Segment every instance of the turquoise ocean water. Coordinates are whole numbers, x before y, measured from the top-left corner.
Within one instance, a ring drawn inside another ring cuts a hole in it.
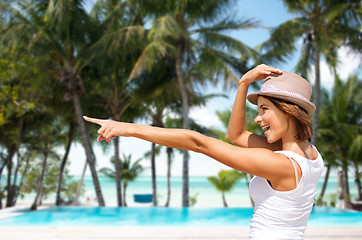
[[[190,187],[190,196],[195,196],[197,193],[197,201],[195,207],[222,207],[223,205],[220,192],[216,191],[214,187],[207,181],[207,177],[190,177],[189,183]],[[229,193],[226,193],[226,201],[230,207],[251,207],[247,186],[245,180],[240,180]],[[141,205],[133,202],[133,194],[143,194],[152,193],[152,188],[151,177],[147,176],[137,178],[134,182],[130,182],[127,189],[127,202],[129,206],[139,206]],[[105,177],[100,177],[100,182],[103,195],[107,206],[116,206],[117,202],[116,197],[116,189],[115,180]],[[171,177],[171,198],[170,207],[181,207],[182,191],[182,177]],[[157,185],[158,205],[162,206],[165,204],[167,196],[167,177],[157,177]],[[88,176],[85,178],[86,192],[79,200],[82,204],[89,196],[92,200],[95,196],[92,178]],[[337,179],[333,177],[329,179],[326,193],[325,195],[327,201],[329,195],[337,193]],[[353,200],[357,193],[355,185],[352,177],[350,180],[350,188]],[[35,194],[30,194],[25,196],[25,198],[19,200],[30,202],[34,199]],[[51,194],[44,202],[55,202],[55,194]],[[324,180],[321,177],[317,191],[317,196],[318,196]],[[79,179],[79,177],[74,177],[74,179]]]
[[[249,226],[253,212],[253,208],[181,208],[175,207],[171,208],[157,207],[134,207],[130,208],[108,207],[104,208],[98,207],[52,207],[37,211],[29,211],[15,217],[4,219],[0,219],[0,226]],[[315,207],[311,213],[308,225],[311,226],[362,226],[362,213],[343,210],[341,209],[325,207]]]

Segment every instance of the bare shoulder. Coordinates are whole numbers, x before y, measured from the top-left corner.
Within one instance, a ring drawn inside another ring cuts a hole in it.
[[[318,152],[315,147],[308,143],[307,145],[303,147],[300,150],[294,151],[298,154],[310,160],[314,160],[318,158]]]
[[[309,144],[309,145],[305,151],[305,156],[307,159],[314,160],[318,158],[318,150],[317,152],[316,148]]]
[[[282,144],[281,140],[278,141],[274,143],[268,143],[267,138],[263,136],[258,135],[248,131],[245,131],[244,133],[237,138],[233,138],[233,139],[228,138],[229,141],[234,144],[240,147],[251,148],[261,148],[268,149],[272,151],[277,151],[282,149]]]
[[[205,154],[212,158],[233,168],[247,173],[269,179],[273,179],[283,177],[285,167],[289,166],[287,161],[285,161],[285,157],[281,156],[283,154],[278,154],[271,150],[267,148],[248,148],[236,146],[226,143],[216,139],[207,138],[200,148],[200,152]]]

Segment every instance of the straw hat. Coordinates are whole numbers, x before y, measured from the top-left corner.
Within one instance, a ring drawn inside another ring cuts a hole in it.
[[[253,104],[257,105],[257,96],[268,96],[288,101],[297,105],[306,110],[308,115],[314,112],[316,107],[310,100],[312,92],[312,88],[308,81],[296,74],[288,72],[283,71],[282,74],[273,73],[267,77],[264,81],[262,86],[260,92],[247,95],[247,100]]]

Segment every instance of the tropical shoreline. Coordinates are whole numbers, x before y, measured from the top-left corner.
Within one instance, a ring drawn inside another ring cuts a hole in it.
[[[197,194],[195,207],[223,207],[221,193],[215,190],[211,184],[207,181],[207,177],[190,177],[190,196],[194,196]],[[148,194],[152,193],[152,186],[151,177],[147,176],[138,177],[134,182],[130,182],[127,191],[127,203],[129,207],[150,206],[153,204],[143,204],[135,203],[133,199],[133,194]],[[245,180],[241,179],[230,192],[226,193],[226,199],[230,207],[251,207],[251,204],[249,194]],[[106,205],[110,207],[117,205],[115,180],[105,177],[100,177],[100,182]],[[89,175],[84,178],[85,192],[79,199],[79,205],[88,206],[97,206],[98,204],[95,200],[95,194],[92,179]],[[181,207],[182,191],[182,177],[171,177],[171,196],[170,207]],[[167,194],[167,177],[157,177],[157,182],[158,206],[164,206]],[[330,177],[325,195],[325,200],[329,201],[332,198],[337,198],[337,178]],[[30,206],[34,200],[35,194],[27,194],[24,199],[19,198],[16,205]],[[55,201],[55,193],[53,193],[43,200],[43,204],[48,205],[54,205]],[[323,178],[321,178],[318,185],[316,196],[319,196],[320,191],[323,184]],[[355,188],[351,188],[352,196],[356,196]],[[354,184],[354,178],[349,179],[351,186]],[[79,177],[75,176],[72,180],[79,180]],[[339,207],[338,199],[336,207]]]

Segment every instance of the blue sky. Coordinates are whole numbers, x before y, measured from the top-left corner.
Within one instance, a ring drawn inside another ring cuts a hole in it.
[[[287,12],[281,0],[236,0],[237,3],[232,11],[243,16],[251,18],[261,21],[261,26],[274,27],[296,16]],[[215,110],[224,110],[232,107],[233,102],[236,92],[236,85],[235,88],[227,92],[220,87],[216,89],[214,88],[205,89],[206,92],[223,93],[230,97],[228,99],[220,98],[213,99],[204,107],[191,110],[190,115],[200,124],[210,127],[215,127],[222,128],[221,124],[215,114]],[[190,176],[205,176],[216,175],[220,169],[227,169],[229,168],[208,157],[197,153],[190,153]],[[265,29],[254,29],[250,30],[233,31],[228,34],[252,47],[256,46],[267,39],[269,36],[269,31]],[[142,140],[131,138],[122,138],[120,147],[122,152],[128,154],[132,154],[134,160],[142,157],[145,152],[151,150],[151,144]],[[85,161],[85,156],[84,151],[80,144],[75,144],[72,148],[70,155],[70,174],[75,175],[80,175],[83,169]],[[340,72],[342,79],[347,77],[348,75],[356,70],[361,62],[361,59],[357,56],[347,54],[347,50],[342,48],[340,52],[342,63],[340,67]],[[106,167],[112,167],[109,160],[112,155],[113,149],[113,143],[107,152],[103,152],[96,142],[94,148],[98,163],[97,168]],[[333,77],[329,71],[327,65],[322,61],[322,85],[330,89],[333,84]],[[166,176],[166,155],[163,151],[157,159],[157,176]],[[297,50],[287,63],[274,66],[280,69],[293,72],[299,55]],[[172,176],[182,176],[182,155],[176,154],[172,168]],[[142,163],[146,167],[150,167],[150,161],[146,159]],[[149,175],[151,171],[146,171],[144,175]],[[312,75],[310,81],[313,82]],[[91,175],[88,170],[87,175]]]

